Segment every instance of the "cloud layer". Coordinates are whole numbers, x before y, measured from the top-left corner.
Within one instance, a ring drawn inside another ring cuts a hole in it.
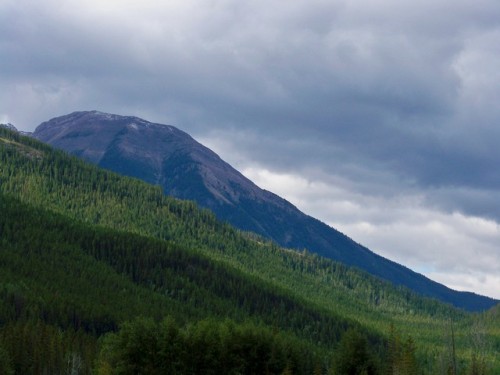
[[[496,171],[500,155],[497,143],[500,138],[500,3],[492,0],[446,0],[410,2],[391,0],[363,1],[259,1],[145,1],[5,0],[0,3],[0,118],[26,131],[52,117],[78,110],[92,109],[140,116],[152,121],[175,125],[199,138],[262,185],[296,203],[302,210],[331,224],[376,251],[459,289],[469,289],[500,298],[500,282],[497,270],[500,266],[500,200],[500,174]]]

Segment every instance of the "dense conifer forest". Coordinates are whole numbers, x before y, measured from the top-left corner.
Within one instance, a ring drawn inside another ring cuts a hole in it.
[[[243,233],[218,220],[208,211],[199,209],[193,202],[181,201],[163,195],[161,188],[105,171],[7,129],[0,129],[0,373],[11,374],[202,374],[314,374],[499,374],[500,330],[500,311],[498,307],[481,314],[472,314],[421,296],[402,287],[395,287],[363,272],[320,257],[307,251],[283,249],[251,233]]]

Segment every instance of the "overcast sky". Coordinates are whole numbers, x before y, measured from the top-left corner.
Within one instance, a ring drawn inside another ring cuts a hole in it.
[[[374,251],[456,289],[465,290],[500,298],[500,2],[496,0],[370,0],[329,1],[307,0],[200,1],[54,0],[0,0],[0,122],[9,122],[28,132],[47,119],[79,110],[97,110],[125,115],[135,115],[150,121],[174,125],[194,136],[262,187],[281,195],[309,214],[333,226]]]

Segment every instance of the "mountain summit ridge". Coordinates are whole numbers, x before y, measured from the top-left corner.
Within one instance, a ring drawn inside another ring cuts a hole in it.
[[[250,231],[271,239],[283,246],[309,251],[362,269],[397,285],[404,285],[417,292],[466,309],[475,311],[484,310],[496,304],[496,300],[472,293],[454,291],[403,266],[374,253],[345,235],[314,218],[301,212],[297,207],[275,194],[260,188],[224,161],[214,152],[196,141],[188,134],[173,126],[154,123],[132,116],[123,116],[94,111],[81,111],[52,119],[39,125],[33,134],[35,138],[80,157],[100,166],[128,176],[139,178],[149,183],[161,185],[165,193],[176,197],[195,201],[201,206],[212,210],[219,219],[227,221],[241,230]]]

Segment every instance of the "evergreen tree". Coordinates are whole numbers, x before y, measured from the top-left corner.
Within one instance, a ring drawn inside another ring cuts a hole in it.
[[[403,343],[400,333],[391,325],[389,334],[387,356],[387,375],[416,375],[418,372],[418,365],[416,357],[416,347],[413,339],[410,335]]]
[[[335,353],[333,359],[333,374],[338,375],[374,375],[378,373],[374,358],[366,337],[356,329],[349,329],[342,337],[338,348]]]

